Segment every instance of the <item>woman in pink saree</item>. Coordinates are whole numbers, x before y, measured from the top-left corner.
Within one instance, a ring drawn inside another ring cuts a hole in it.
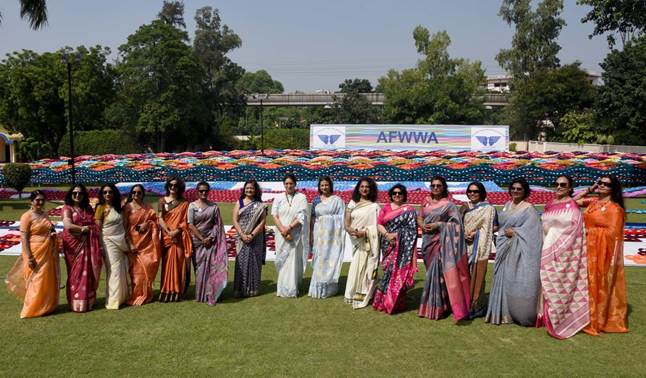
[[[418,221],[423,233],[423,240],[422,249],[427,270],[425,280],[424,288],[418,316],[436,320],[441,318],[451,310],[456,321],[468,318],[471,303],[467,254],[461,217],[458,209],[448,198],[448,189],[445,179],[440,176],[435,176],[431,181],[431,196],[426,199],[420,212]]]
[[[384,274],[377,287],[373,302],[373,308],[389,314],[406,310],[406,293],[414,284],[414,276],[417,271],[417,260],[416,251],[417,233],[416,210],[410,205],[406,204],[407,198],[407,192],[405,186],[401,184],[397,184],[389,190],[390,203],[384,206],[378,214],[378,230],[381,236],[381,252],[383,257],[381,264]]]
[[[65,197],[65,205],[63,209],[63,221],[64,225],[63,238],[63,250],[67,267],[67,276],[66,291],[68,303],[73,312],[85,312],[91,310],[96,300],[96,293],[99,283],[102,261],[98,227],[95,222],[94,213],[89,204],[89,198],[87,190],[81,183],[70,188]]]
[[[571,197],[573,190],[573,180],[568,176],[559,176],[556,181],[556,198],[546,205],[542,216],[543,234],[543,245],[540,269],[540,274],[542,289],[542,309],[537,316],[537,326],[545,326],[549,334],[558,339],[564,339],[573,336],[585,327],[590,320],[588,293],[588,283],[587,260],[583,229],[584,224],[582,214],[575,200]]]

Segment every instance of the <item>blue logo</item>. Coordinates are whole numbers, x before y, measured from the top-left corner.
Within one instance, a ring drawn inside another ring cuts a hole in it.
[[[476,136],[476,138],[482,145],[486,147],[495,145],[497,141],[502,137],[500,136]]]
[[[325,144],[333,144],[342,136],[340,135],[323,135],[319,134],[318,136],[321,141]]]

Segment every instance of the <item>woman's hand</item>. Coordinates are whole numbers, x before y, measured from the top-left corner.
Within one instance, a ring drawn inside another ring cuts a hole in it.
[[[398,234],[394,232],[392,233],[386,233],[385,235],[386,239],[392,242],[393,241],[397,238]]]
[[[426,232],[431,233],[437,229],[437,227],[436,223],[427,223],[429,224],[424,224],[422,227],[423,231]]]
[[[512,228],[507,228],[504,230],[505,236],[508,236],[506,237],[510,238],[514,236],[514,232]]]
[[[355,230],[355,237],[358,238],[365,238],[366,234],[366,232],[364,231]]]
[[[470,243],[473,242],[475,234],[475,231],[471,231],[466,233],[465,234],[465,240]]]
[[[28,259],[28,265],[30,269],[35,270],[36,266],[37,268],[37,263],[34,257],[32,256],[31,255]]]
[[[145,222],[138,225],[138,232],[141,233],[145,233],[148,229],[148,223]]]

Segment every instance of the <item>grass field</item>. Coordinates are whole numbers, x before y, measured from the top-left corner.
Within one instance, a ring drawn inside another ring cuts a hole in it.
[[[269,262],[263,269],[262,295],[242,300],[232,297],[233,266],[230,265],[229,284],[217,306],[211,307],[191,301],[169,304],[154,303],[140,307],[126,307],[116,312],[104,309],[104,271],[95,310],[84,314],[70,313],[61,289],[61,303],[56,313],[47,317],[23,320],[18,319],[22,303],[4,290],[0,290],[0,333],[3,343],[0,355],[0,376],[83,375],[184,376],[247,375],[262,376],[435,376],[441,375],[580,376],[644,376],[646,360],[643,353],[646,343],[646,269],[626,268],[629,304],[629,334],[609,334],[594,338],[584,334],[562,341],[551,338],[544,329],[528,328],[512,325],[492,326],[479,319],[455,324],[451,318],[435,321],[417,318],[416,311],[422,291],[424,273],[423,263],[416,277],[416,286],[409,292],[407,312],[390,316],[369,309],[353,310],[343,303],[342,294],[322,301],[304,296],[291,300],[275,297],[276,275],[273,263]],[[0,218],[15,219],[27,208],[16,201],[1,201]],[[0,257],[0,272],[7,273],[16,257]],[[230,205],[224,203],[222,210],[226,223],[230,222]],[[309,267],[301,289],[306,294],[311,272]],[[345,287],[348,264],[344,264],[340,287]],[[492,268],[490,264],[487,292],[490,288]]]

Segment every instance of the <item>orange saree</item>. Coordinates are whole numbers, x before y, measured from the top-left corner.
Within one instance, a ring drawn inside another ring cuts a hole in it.
[[[175,238],[171,238],[168,234],[162,231],[162,270],[160,300],[162,302],[177,301],[181,300],[185,291],[186,279],[186,273],[192,250],[192,242],[190,233],[188,227],[187,218],[188,202],[184,200],[174,205],[165,202],[163,197],[160,201],[160,206],[162,217],[169,230],[180,230],[180,232]]]
[[[153,293],[152,286],[158,271],[161,255],[161,244],[156,212],[149,205],[144,203],[142,207],[136,208],[130,202],[124,206],[123,213],[126,219],[126,230],[134,246],[132,253],[128,255],[130,275],[132,283],[132,291],[127,303],[136,306],[151,302],[153,298]],[[141,229],[141,225],[146,225],[142,228]]]
[[[627,321],[627,300],[623,261],[623,239],[625,212],[619,205],[613,202],[603,202],[593,199],[584,214],[584,218],[587,234],[588,272],[590,316],[590,324],[583,330],[588,334],[597,335],[601,332],[623,333],[628,332]]]
[[[32,220],[32,214],[29,210],[20,218],[20,232],[28,234],[31,252],[36,261],[36,267],[33,271],[28,265],[28,261],[24,247],[14,266],[9,273],[7,279],[7,286],[10,292],[25,300],[19,317],[24,318],[38,317],[54,312],[59,302],[59,284],[60,280],[59,259],[57,248],[56,236],[50,235],[53,225],[46,216],[36,220]]]

